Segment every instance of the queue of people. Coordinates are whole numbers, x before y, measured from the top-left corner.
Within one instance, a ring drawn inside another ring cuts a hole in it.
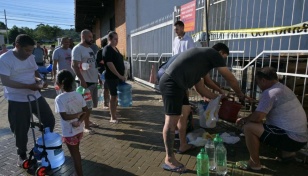
[[[53,72],[54,84],[63,91],[55,99],[55,112],[60,114],[63,139],[69,150],[74,162],[76,175],[83,175],[79,147],[83,133],[95,134],[94,128],[99,126],[90,119],[92,108],[98,107],[97,90],[97,85],[102,83],[101,76],[104,72],[104,87],[105,107],[109,107],[110,115],[110,123],[119,123],[119,118],[117,114],[117,85],[126,80],[123,56],[117,48],[119,38],[116,32],[110,31],[106,38],[102,38],[102,50],[93,45],[93,36],[91,31],[86,29],[81,32],[81,41],[75,46],[68,37],[61,38],[61,46],[48,52],[41,48],[39,42],[35,43],[33,39],[27,35],[23,34],[17,36],[15,41],[16,47],[0,56],[0,76],[5,89],[5,96],[9,102],[8,115],[11,130],[15,137],[18,157],[18,165],[27,158],[26,154],[28,138],[27,134],[30,124],[30,112],[27,101],[27,94],[33,94],[38,99],[42,122],[45,127],[50,127],[51,132],[55,125],[55,119],[50,107],[38,91],[48,84],[41,85],[41,79],[37,70],[40,65],[44,64],[44,56],[49,55],[53,63]],[[165,115],[165,122],[162,133],[166,154],[163,165],[163,169],[174,172],[182,173],[186,171],[186,167],[176,159],[173,149],[175,137],[175,131],[178,130],[180,142],[179,153],[183,153],[195,148],[186,142],[186,127],[188,116],[191,110],[187,90],[193,87],[202,97],[209,99],[215,99],[220,94],[224,94],[223,90],[211,80],[209,73],[214,67],[218,72],[229,84],[239,98],[243,99],[247,98],[241,90],[237,80],[227,67],[225,59],[229,56],[229,47],[222,43],[217,43],[212,48],[206,47],[195,47],[192,39],[184,30],[184,23],[178,20],[174,25],[174,30],[177,35],[173,43],[173,58],[159,80],[159,86],[162,96]],[[275,146],[281,150],[280,160],[287,160],[294,157],[296,152],[307,143],[307,121],[305,113],[300,103],[292,91],[278,81],[275,69],[267,67],[256,73],[257,83],[263,92],[257,110],[247,117],[239,118],[236,123],[243,126],[246,142],[250,155],[249,160],[244,164],[254,170],[262,169],[259,157],[259,150],[260,142]],[[78,85],[90,91],[93,101],[93,106],[88,106],[83,97],[74,91]],[[80,69],[83,62],[89,65],[88,69]],[[217,94],[210,91],[205,85],[219,93]],[[33,108],[32,112],[36,115],[37,109]],[[243,161],[238,164],[243,166]],[[261,123],[266,119],[265,124]],[[31,101],[32,105],[36,101]]]

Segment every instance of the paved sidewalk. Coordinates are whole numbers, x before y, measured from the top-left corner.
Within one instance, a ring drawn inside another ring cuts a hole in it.
[[[98,133],[94,135],[89,135],[85,134],[81,142],[81,150],[83,168],[85,176],[125,176],[140,175],[151,176],[178,175],[180,174],[164,171],[161,167],[165,155],[163,142],[161,133],[164,121],[163,109],[162,104],[159,100],[162,96],[147,88],[130,82],[133,86],[133,108],[119,109],[119,113],[121,116],[119,124],[109,124],[109,111],[97,108],[93,111],[92,120],[101,126],[95,129]],[[244,143],[244,139],[241,137],[241,141],[235,145],[227,145],[228,153],[229,175],[274,175],[285,176],[294,175],[299,176],[308,174],[308,165],[300,163],[285,165],[273,161],[275,151],[265,146],[261,146],[261,154],[268,157],[263,157],[262,162],[268,167],[259,172],[250,172],[240,170],[233,168],[234,161],[248,159],[248,153]],[[10,131],[7,116],[7,103],[3,98],[3,91],[0,90],[0,175],[27,175],[27,172],[16,166],[16,161],[17,157],[14,137]],[[196,156],[200,148],[190,152],[191,153],[181,155],[176,153],[176,157],[187,167],[188,171],[187,176],[196,175]],[[65,164],[60,168],[53,171],[50,175],[59,175],[63,176],[72,175],[73,171],[73,164],[69,152],[64,144],[66,160]],[[54,103],[55,91],[50,87],[42,93],[54,111]],[[233,131],[238,135],[239,131],[223,123],[219,123],[216,129],[208,130],[212,133],[228,131]],[[29,130],[29,140],[28,149],[33,148],[33,138]],[[60,133],[59,116],[56,116],[56,132]]]

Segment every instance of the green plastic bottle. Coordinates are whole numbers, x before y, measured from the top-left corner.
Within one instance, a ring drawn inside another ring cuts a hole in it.
[[[215,146],[216,148],[218,144],[223,142],[222,139],[219,134],[216,134],[216,135],[213,141]]]
[[[80,93],[82,96],[84,94],[85,90],[82,86],[78,86],[80,87],[77,87],[76,92]]]
[[[209,159],[207,153],[206,153],[204,148],[203,147],[200,151],[200,152],[197,156],[197,176],[209,176]]]

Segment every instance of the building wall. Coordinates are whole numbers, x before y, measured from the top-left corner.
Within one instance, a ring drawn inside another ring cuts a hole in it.
[[[120,52],[124,55],[127,56],[127,51],[126,44],[127,38],[126,21],[125,14],[126,16],[125,9],[125,1],[123,0],[115,0],[115,30],[118,34],[119,41],[117,47]]]

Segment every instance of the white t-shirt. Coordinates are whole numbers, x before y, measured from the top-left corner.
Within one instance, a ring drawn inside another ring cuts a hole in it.
[[[64,69],[68,70],[69,71],[75,76],[75,74],[71,66],[71,50],[70,48],[66,49],[60,47],[60,48],[55,49],[55,51],[53,53],[52,59],[55,60],[59,61],[58,62],[57,68],[58,72]]]
[[[307,120],[305,112],[302,106],[297,98],[293,92],[289,88],[282,84],[278,82],[271,87],[262,92],[260,100],[256,111],[262,112],[266,113],[266,124],[273,125],[280,128],[285,130],[288,136],[292,139],[299,142],[307,142],[308,135],[307,134]]]
[[[82,108],[86,106],[86,103],[84,99],[80,94],[75,91],[71,91],[73,92],[65,92],[57,96],[55,100],[55,112],[60,114],[62,112],[66,112],[66,114],[74,114],[82,112]],[[78,127],[73,127],[71,123],[75,121],[78,121],[78,118],[70,120],[63,120],[63,118],[61,118],[61,122],[62,132],[63,137],[71,137],[84,131],[84,122]]]
[[[175,55],[183,52],[191,48],[195,47],[195,44],[191,37],[192,36],[189,36],[186,32],[183,37],[180,39],[179,37],[175,37],[173,43],[173,47],[172,54]]]
[[[2,75],[9,76],[10,80],[25,84],[32,84],[36,82],[35,79],[35,72],[38,68],[34,58],[34,55],[29,56],[26,60],[21,60],[16,57],[13,53],[13,50],[10,50],[4,54],[0,56],[0,74]],[[29,89],[18,89],[5,86],[4,87],[4,91],[5,97],[7,100],[20,102],[28,102],[27,96],[28,94],[32,94],[37,98],[38,98],[42,95],[37,91],[33,91]]]
[[[75,46],[72,51],[72,60],[75,61],[79,61],[81,65],[81,63],[88,63],[89,65],[89,69],[87,70],[80,70],[81,74],[86,82],[93,83],[97,83],[98,81],[98,70],[96,67],[96,61],[95,54],[91,48],[89,47],[84,47],[83,45],[79,44]],[[77,75],[76,78],[77,80]]]

